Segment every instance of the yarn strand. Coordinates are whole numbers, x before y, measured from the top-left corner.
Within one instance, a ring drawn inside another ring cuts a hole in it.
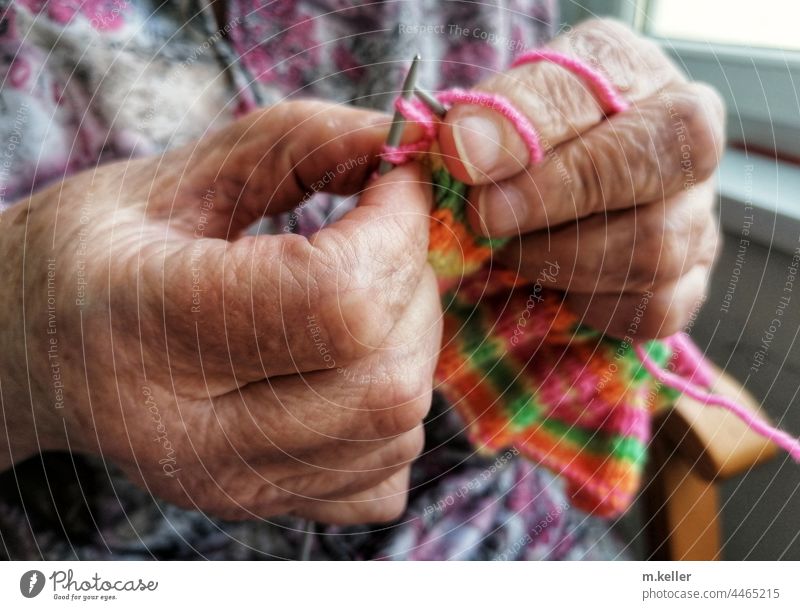
[[[659,382],[684,394],[703,404],[724,408],[736,416],[755,432],[768,439],[789,453],[796,462],[800,462],[800,440],[770,425],[752,412],[728,397],[708,392],[688,380],[661,368],[653,361],[641,345],[637,345],[635,349],[638,357],[647,371]],[[695,354],[690,352],[683,354],[689,358],[691,364],[700,364],[707,366],[704,362],[695,360]]]
[[[587,83],[607,116],[629,109],[629,104],[602,73],[577,58],[567,56],[559,52],[546,49],[538,49],[523,53],[517,57],[511,65],[513,67],[545,61],[558,65],[572,73]],[[496,111],[510,121],[528,149],[531,164],[539,163],[543,158],[543,150],[538,133],[527,117],[521,112],[505,97],[500,94],[454,88],[438,92],[435,96],[446,108],[458,103],[482,106]],[[418,99],[405,99],[400,96],[395,103],[395,108],[408,120],[416,122],[422,127],[424,135],[414,143],[384,148],[382,157],[394,164],[401,164],[407,162],[415,155],[428,149],[436,136],[438,118],[428,106]]]
[[[609,80],[600,72],[580,60],[549,49],[535,49],[518,55],[511,65],[512,69],[521,65],[545,61],[561,66],[579,77],[592,88],[595,96],[603,106],[607,114],[613,114],[629,109],[629,102],[623,98]]]

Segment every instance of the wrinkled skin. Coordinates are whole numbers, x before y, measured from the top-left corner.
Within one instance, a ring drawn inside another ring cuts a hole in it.
[[[423,447],[422,421],[429,408],[441,329],[437,285],[426,260],[431,187],[424,169],[413,163],[369,181],[388,126],[385,115],[309,101],[278,103],[196,143],[154,158],[103,166],[49,187],[4,213],[0,260],[6,281],[0,312],[4,329],[0,368],[5,426],[0,434],[0,469],[48,448],[102,454],[150,492],[175,503],[234,520],[291,513],[334,524],[394,520],[405,508],[410,466]],[[687,321],[688,305],[701,298],[716,242],[708,180],[719,154],[723,114],[716,96],[704,87],[686,83],[658,50],[615,24],[594,21],[553,42],[554,48],[598,58],[635,106],[604,123],[595,102],[576,80],[552,66],[527,66],[494,77],[479,87],[504,93],[528,114],[558,154],[540,166],[525,168],[527,151],[502,124],[500,154],[481,169],[473,147],[488,145],[458,121],[483,111],[463,106],[450,111],[439,142],[455,175],[473,184],[471,201],[483,203],[471,221],[491,235],[522,235],[499,256],[509,265],[534,278],[547,260],[557,259],[562,270],[556,280],[590,322],[617,333],[631,314],[624,306],[649,289],[654,293],[640,336],[668,334]],[[258,217],[291,210],[318,188],[329,171],[324,190],[358,196],[356,208],[308,239],[292,234],[247,236],[242,233]],[[685,192],[673,121],[684,120],[698,186]],[[488,192],[512,184],[523,194],[511,224],[503,201],[484,202]],[[570,191],[551,162],[560,158],[573,186]],[[667,111],[659,89],[670,95],[674,116]],[[336,164],[358,159],[344,172]]]
[[[549,46],[569,56],[578,57],[603,72],[631,104],[630,109],[603,122],[603,111],[585,83],[558,66],[546,63],[524,65],[488,79],[476,88],[505,96],[531,119],[546,147],[545,161],[531,167],[527,148],[507,120],[480,107],[458,106],[449,112],[440,139],[448,167],[455,176],[472,186],[473,226],[486,235],[517,237],[503,254],[504,263],[534,280],[549,261],[557,261],[561,269],[554,286],[567,291],[570,308],[584,315],[586,323],[614,335],[626,336],[634,313],[646,294],[647,309],[638,330],[638,338],[670,335],[682,328],[704,297],[708,275],[717,253],[718,231],[713,213],[714,195],[712,177],[724,145],[724,107],[718,94],[706,85],[688,82],[657,46],[613,21],[594,19],[555,39]]]
[[[3,355],[4,404],[15,405],[14,440],[20,457],[38,447],[101,453],[157,495],[183,506],[198,507],[223,517],[242,518],[295,512],[314,519],[344,523],[387,520],[403,510],[409,465],[423,447],[422,419],[429,409],[433,371],[440,339],[440,308],[435,280],[426,262],[431,185],[419,166],[413,164],[394,171],[363,189],[356,209],[309,239],[288,233],[258,238],[239,235],[265,208],[271,213],[291,209],[327,170],[348,158],[373,157],[386,136],[384,115],[312,102],[292,102],[260,112],[196,146],[174,151],[163,158],[104,166],[45,190],[9,213],[4,249],[16,276],[7,293],[16,296]],[[360,189],[371,167],[365,163],[331,181],[331,189],[343,193]],[[51,338],[57,338],[57,360],[64,387],[63,408],[56,408],[48,348]],[[55,259],[55,333],[47,333],[47,258]],[[78,265],[86,264],[86,304],[76,307]],[[26,399],[24,348],[27,344],[33,402]],[[81,229],[87,230],[85,255],[80,255]],[[22,294],[27,319],[22,323]]]

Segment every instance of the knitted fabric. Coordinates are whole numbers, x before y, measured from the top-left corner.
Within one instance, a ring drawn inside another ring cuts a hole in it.
[[[429,261],[440,279],[444,317],[444,338],[435,377],[436,386],[455,407],[467,425],[470,438],[482,451],[494,453],[511,447],[566,479],[574,506],[602,516],[617,516],[629,506],[639,486],[646,453],[652,411],[673,402],[677,392],[654,382],[630,346],[579,324],[578,318],[564,307],[561,294],[521,279],[516,273],[491,266],[491,251],[504,240],[491,240],[474,235],[466,219],[466,185],[454,180],[437,161],[433,171],[435,206],[431,221]],[[650,356],[660,366],[665,366],[673,353],[669,343],[654,341],[648,344]]]

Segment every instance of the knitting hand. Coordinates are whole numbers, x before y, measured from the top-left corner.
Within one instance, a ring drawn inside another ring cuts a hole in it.
[[[157,158],[105,166],[59,183],[18,204],[3,217],[2,261],[6,286],[1,311],[4,342],[0,352],[6,435],[0,434],[0,469],[45,448],[102,454],[155,495],[227,518],[253,518],[292,512],[323,521],[344,523],[379,521],[396,517],[404,508],[410,463],[423,448],[422,420],[429,407],[433,372],[440,340],[440,310],[436,282],[426,262],[430,199],[429,181],[414,163],[395,170],[368,186],[355,209],[309,239],[293,234],[251,237],[240,235],[255,218],[292,209],[316,189],[353,194],[370,174],[387,131],[386,116],[315,102],[292,102],[263,110],[200,142]]]
[[[485,108],[463,105],[451,109],[440,132],[440,145],[451,173],[473,186],[471,193],[473,226],[482,233],[498,237],[520,234],[499,256],[505,264],[534,280],[557,262],[560,274],[548,274],[549,286],[565,290],[571,308],[593,326],[619,336],[653,337],[672,334],[683,326],[705,293],[707,277],[715,256],[718,236],[712,210],[713,190],[710,178],[718,162],[723,142],[724,109],[717,94],[707,86],[688,82],[654,43],[641,38],[613,21],[590,21],[555,39],[550,46],[566,55],[576,57],[606,74],[632,107],[605,120],[602,107],[587,84],[560,66],[544,63],[521,66],[482,82],[477,89],[504,95],[534,123],[545,148],[545,159],[530,166],[528,149],[507,120]]]

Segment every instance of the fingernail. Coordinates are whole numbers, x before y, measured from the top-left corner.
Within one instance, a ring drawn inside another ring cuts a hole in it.
[[[501,145],[502,131],[501,127],[491,116],[477,115],[472,115],[460,119],[453,124],[453,138],[460,159],[470,177],[475,181],[486,181],[487,177],[492,177],[492,171],[496,169],[501,159]]]
[[[478,202],[478,210],[481,221],[481,230],[485,235],[498,237],[520,233],[525,223],[528,213],[527,201],[520,190],[514,186],[509,184],[501,185],[488,185],[482,188]]]

